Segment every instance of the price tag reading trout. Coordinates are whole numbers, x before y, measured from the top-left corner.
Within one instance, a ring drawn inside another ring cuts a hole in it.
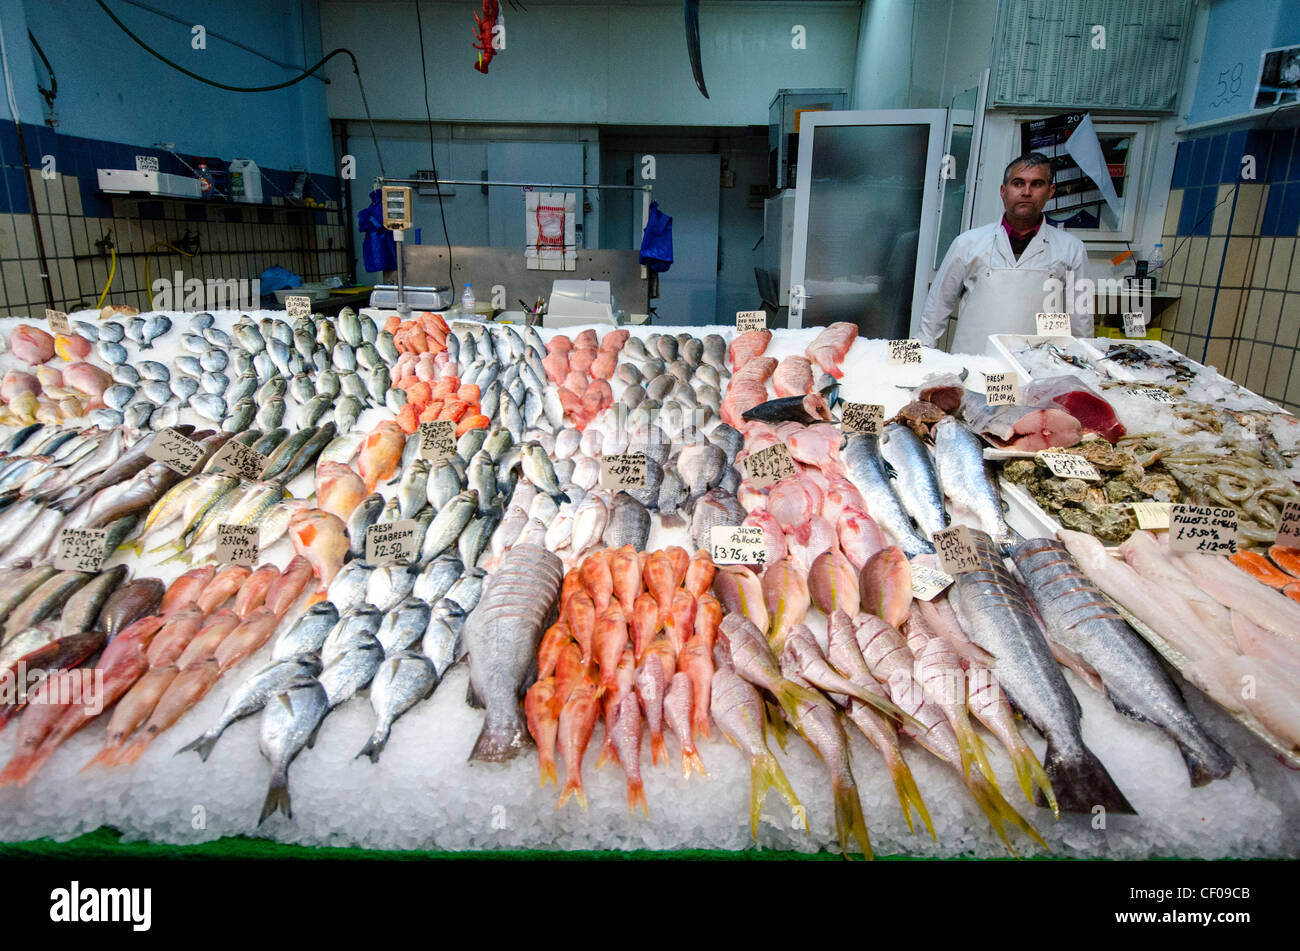
[[[921,344],[918,339],[899,339],[887,341],[888,355],[889,364],[903,365],[908,364],[920,365],[922,361]]]
[[[52,567],[59,571],[71,570],[87,572],[99,572],[106,556],[108,533],[106,529],[89,530],[85,529],[63,529],[59,537],[59,543]]]
[[[312,297],[304,295],[290,295],[285,298],[286,317],[291,320],[311,316],[312,308]]]
[[[1122,314],[1123,327],[1126,338],[1145,338],[1147,333],[1146,315],[1141,312],[1127,312]]]
[[[406,565],[414,561],[417,554],[415,546],[418,524],[413,518],[390,523],[374,524],[367,529],[365,548],[365,559],[367,564],[376,567],[393,564]]]
[[[217,529],[217,544],[215,554],[216,561],[221,564],[232,564],[253,567],[258,563],[260,553],[259,548],[259,527],[255,525],[231,524],[218,524]]]
[[[1170,524],[1172,503],[1152,502],[1133,502],[1131,506],[1140,530],[1166,530],[1170,528]]]
[[[146,451],[147,456],[161,462],[182,475],[188,475],[193,469],[204,453],[200,444],[186,437],[173,429],[168,428],[160,431],[154,437]]]
[[[52,331],[57,334],[69,335],[73,332],[66,312],[49,309],[45,309],[45,315]]]
[[[1282,511],[1276,541],[1276,545],[1292,548],[1300,548],[1300,503],[1286,502]]]
[[[419,446],[419,458],[437,462],[447,458],[456,453],[456,425],[453,421],[444,420],[419,424],[420,441]]]
[[[920,600],[930,601],[949,586],[954,580],[951,576],[931,567],[911,562],[912,594]]]
[[[268,458],[245,445],[231,441],[226,442],[213,458],[212,472],[228,472],[250,481],[259,480]]]
[[[715,564],[766,564],[766,550],[764,545],[762,528],[758,526],[714,526],[710,531],[710,553]]]
[[[841,429],[845,432],[854,432],[880,436],[884,422],[884,406],[879,404],[845,403],[842,409],[841,420]]]
[[[968,572],[980,568],[981,560],[974,537],[966,526],[954,526],[934,533],[933,540],[944,572],[950,575]]]
[[[1101,477],[1099,472],[1089,461],[1078,455],[1066,452],[1043,450],[1036,453],[1036,458],[1050,469],[1053,475],[1062,478],[1089,481],[1099,481]]]
[[[600,484],[602,488],[612,491],[629,488],[645,488],[647,484],[647,458],[644,453],[633,453],[604,455],[601,457]]]
[[[752,330],[764,330],[767,326],[767,320],[766,313],[760,309],[756,311],[737,311],[736,316],[736,328],[739,333]]]
[[[1018,377],[1014,372],[985,374],[986,400],[988,405],[1013,405],[1018,403],[1020,395]]]
[[[1177,504],[1171,507],[1170,546],[1176,553],[1193,552],[1212,554],[1234,554],[1238,552],[1237,543],[1238,517],[1236,511],[1231,508]]]
[[[749,481],[757,488],[764,488],[775,484],[788,476],[796,474],[799,470],[785,445],[779,443],[768,448],[747,456],[745,460],[745,466]]]
[[[1035,315],[1038,336],[1072,336],[1070,317],[1069,313],[1038,313]]]
[[[1132,394],[1143,397],[1157,404],[1172,405],[1176,402],[1173,396],[1169,394],[1166,390],[1156,386],[1130,386],[1125,388]]]

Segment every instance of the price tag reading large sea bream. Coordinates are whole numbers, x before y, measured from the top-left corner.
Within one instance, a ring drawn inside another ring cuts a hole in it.
[[[1123,327],[1126,338],[1145,338],[1147,332],[1146,317],[1143,312],[1127,312],[1122,314]]]
[[[736,328],[739,333],[752,330],[764,330],[767,326],[767,320],[766,313],[760,309],[756,311],[737,311],[736,316]]]
[[[629,488],[645,488],[647,484],[647,458],[644,453],[611,454],[602,456],[599,480],[601,488],[613,491]]]
[[[922,361],[921,342],[916,339],[899,339],[887,341],[888,363],[893,364],[909,364],[920,365]]]
[[[228,472],[250,481],[258,481],[267,461],[267,457],[247,446],[230,440],[226,442],[213,458],[212,472]]]
[[[1238,515],[1232,508],[1176,504],[1171,508],[1170,548],[1177,553],[1196,552],[1210,554],[1237,554]]]
[[[286,318],[291,320],[311,316],[312,308],[312,297],[305,295],[292,295],[285,297]]]
[[[1049,468],[1054,476],[1069,479],[1078,479],[1086,481],[1100,481],[1100,473],[1089,461],[1078,455],[1066,452],[1047,450],[1043,450],[1036,453],[1036,458]]]
[[[52,566],[59,571],[71,570],[87,572],[99,572],[106,555],[108,533],[106,529],[63,529],[60,534],[58,547]]]
[[[73,332],[66,312],[49,309],[45,309],[45,315],[52,331],[57,334],[69,335]]]
[[[768,448],[747,456],[745,460],[745,466],[749,481],[757,488],[764,488],[775,484],[788,476],[796,474],[799,470],[788,449],[784,444],[779,443]]]
[[[419,458],[436,462],[447,458],[456,453],[456,423],[447,420],[421,423],[419,427],[420,442],[419,447]]]
[[[1172,503],[1162,502],[1136,502],[1130,503],[1140,530],[1168,530],[1170,526]]]
[[[854,432],[879,436],[883,428],[884,418],[884,406],[879,404],[844,403],[841,414],[841,428],[843,432]]]
[[[934,533],[932,538],[944,572],[950,575],[968,572],[980,568],[981,561],[974,537],[966,526],[954,526]]]
[[[1041,336],[1072,336],[1070,317],[1068,313],[1040,313],[1035,314],[1037,333]]]
[[[985,373],[986,401],[988,405],[1013,405],[1018,403],[1020,398],[1018,377],[1014,372]]]
[[[715,564],[766,564],[766,555],[762,528],[758,526],[714,526],[710,531],[710,553]]]
[[[928,566],[911,562],[911,570],[912,592],[915,597],[921,600],[930,601],[952,584],[954,579],[948,574]]]
[[[1281,515],[1275,544],[1290,548],[1300,548],[1300,503],[1289,502],[1284,505]]]
[[[417,553],[415,544],[418,526],[414,518],[389,523],[373,524],[366,530],[365,559],[367,564],[376,567],[392,564],[406,565],[414,561]]]
[[[147,456],[161,462],[182,475],[188,475],[202,456],[203,450],[199,443],[189,439],[173,429],[169,428],[159,431],[154,437],[146,451]]]
[[[258,563],[260,553],[259,548],[259,527],[255,525],[231,524],[218,524],[217,529],[217,543],[214,557],[218,563],[241,565],[252,567]]]

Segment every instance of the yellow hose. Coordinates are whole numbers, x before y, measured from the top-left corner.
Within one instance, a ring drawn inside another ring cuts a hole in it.
[[[115,248],[110,247],[111,255],[111,263],[110,274],[96,305],[96,309],[102,308],[105,299],[109,291],[115,276],[116,266],[116,253]]]
[[[152,253],[156,250],[164,248],[171,250],[186,257],[194,257],[193,253],[187,252],[170,243],[163,241],[159,241],[150,246],[146,251],[145,288],[149,303],[149,309],[152,309],[152,284],[150,279],[151,271]],[[176,294],[182,289],[175,289]]]

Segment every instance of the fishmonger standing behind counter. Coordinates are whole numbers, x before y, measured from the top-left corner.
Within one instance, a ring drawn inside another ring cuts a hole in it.
[[[1081,240],[1047,223],[1042,210],[1055,191],[1050,160],[1040,152],[1029,152],[1013,160],[1005,170],[1000,192],[1006,212],[999,222],[964,232],[954,239],[929,290],[921,320],[920,339],[924,346],[937,346],[946,329],[947,320],[961,300],[951,352],[983,354],[988,334],[1036,334],[1035,314],[1043,311],[1051,290],[1048,280],[1058,278],[1063,289],[1087,273],[1087,253]],[[1093,328],[1092,313],[1071,314],[1072,333],[1078,337],[1091,337]]]

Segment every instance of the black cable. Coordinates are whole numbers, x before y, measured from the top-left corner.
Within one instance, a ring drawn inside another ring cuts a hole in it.
[[[447,227],[443,202],[434,152],[434,139],[428,89],[427,68],[425,60],[425,49],[420,8],[420,0],[416,0],[415,4],[424,89],[424,100],[428,125],[430,154],[435,190],[438,200],[441,220],[448,257],[448,269],[449,285],[454,300],[455,292],[455,284],[452,267],[452,248]]]
[[[31,43],[48,72],[50,80],[50,88],[46,89],[38,86],[38,90],[46,101],[48,107],[52,112],[58,89],[57,80],[51,63],[33,34],[29,28],[28,35]]]

